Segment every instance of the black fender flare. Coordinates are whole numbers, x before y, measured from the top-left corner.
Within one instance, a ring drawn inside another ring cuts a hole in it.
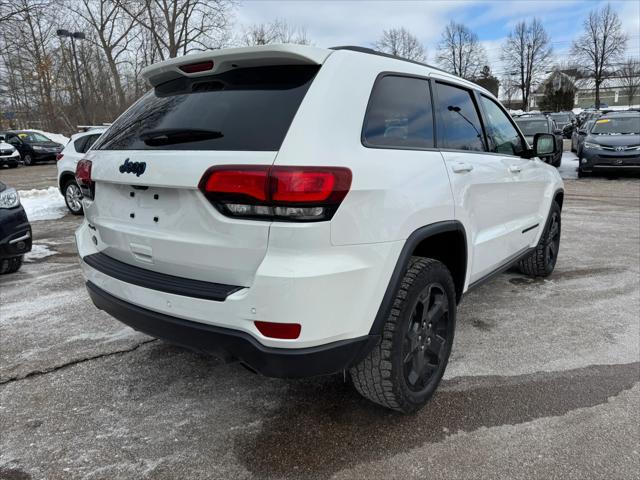
[[[465,249],[464,253],[465,277],[468,267],[467,240],[466,232],[461,222],[454,220],[448,220],[434,223],[417,229],[407,238],[398,258],[379,308],[370,330],[370,335],[378,336],[382,334],[384,324],[390,313],[392,307],[395,294],[407,270],[409,260],[418,245],[423,241],[436,235],[448,232],[455,232],[463,234]],[[462,291],[456,292],[458,302],[462,295]]]

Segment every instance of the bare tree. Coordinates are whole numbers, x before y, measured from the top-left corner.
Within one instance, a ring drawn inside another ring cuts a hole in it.
[[[572,55],[577,64],[594,79],[595,89],[595,104],[598,109],[600,105],[600,87],[612,65],[622,57],[626,48],[627,37],[623,30],[617,13],[608,4],[601,9],[592,10],[584,23],[584,31],[580,37],[574,41],[572,48]]]
[[[549,37],[539,19],[535,18],[529,23],[523,21],[518,23],[509,35],[502,48],[502,59],[507,69],[511,72],[516,72],[518,85],[522,96],[524,111],[528,110],[531,91],[537,85],[549,64],[552,51]]]
[[[306,45],[310,44],[305,28],[292,26],[282,19],[275,19],[273,22],[267,23],[254,24],[244,30],[239,43],[246,46],[265,45],[276,43],[289,43]]]
[[[384,30],[381,38],[374,43],[374,48],[382,52],[408,59],[416,61],[426,61],[426,51],[416,36],[403,27],[400,28],[393,28],[388,30]]]
[[[446,70],[465,79],[471,79],[475,78],[487,63],[487,59],[485,49],[480,43],[476,34],[463,24],[454,22],[453,19],[444,29],[441,40],[439,44],[436,58],[439,64]]]
[[[20,0],[0,0],[0,23],[7,21],[13,18],[26,13],[31,10],[38,8],[42,8],[46,4],[45,0],[31,0],[28,2],[24,2]]]
[[[118,101],[118,105],[122,110],[126,103],[125,92],[123,87],[119,70],[119,60],[128,52],[130,43],[134,36],[134,28],[137,24],[138,17],[142,15],[143,10],[133,11],[134,5],[129,8],[133,13],[133,17],[128,14],[122,6],[124,0],[81,0],[81,8],[76,8],[75,13],[81,17],[93,30],[95,37],[95,42],[103,51],[114,86]],[[77,6],[72,3],[72,7]]]
[[[640,61],[637,59],[628,59],[619,70],[618,74],[620,77],[621,82],[624,88],[624,92],[628,100],[628,104],[631,108],[634,99],[640,92]]]
[[[149,32],[158,54],[160,60],[186,54],[192,51],[214,48],[219,48],[226,42],[230,16],[229,10],[232,5],[232,0],[142,0],[142,14],[135,8],[139,2],[130,3],[124,0],[118,0],[123,9],[143,28]]]

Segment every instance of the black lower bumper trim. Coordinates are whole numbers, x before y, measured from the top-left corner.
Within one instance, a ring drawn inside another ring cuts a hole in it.
[[[120,321],[139,331],[169,342],[229,359],[236,359],[261,374],[272,377],[287,378],[297,378],[333,374],[348,368],[362,359],[378,340],[378,336],[366,336],[309,348],[289,349],[266,347],[249,334],[231,329],[223,328],[186,320],[151,311],[114,297],[91,282],[87,282],[87,289],[96,307],[105,311]]]
[[[125,263],[117,260],[99,252],[85,256],[82,260],[89,266],[109,276],[125,282],[151,289],[179,295],[216,301],[224,301],[228,296],[244,287],[184,278],[156,272]]]

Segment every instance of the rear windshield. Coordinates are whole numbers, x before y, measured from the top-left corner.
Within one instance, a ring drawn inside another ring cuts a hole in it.
[[[216,75],[191,79],[184,77],[161,84],[144,96],[118,119],[98,141],[93,148],[103,150],[217,150],[240,151],[274,151],[279,149],[295,114],[320,66],[292,65],[236,69]]]
[[[516,120],[516,122],[525,136],[532,136],[538,133],[549,133],[548,128],[548,122],[545,120]]]

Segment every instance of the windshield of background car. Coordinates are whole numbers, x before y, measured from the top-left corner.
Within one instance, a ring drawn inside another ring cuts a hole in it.
[[[590,133],[598,135],[629,134],[640,134],[640,116],[629,116],[627,117],[619,117],[600,119],[596,121]]]
[[[527,136],[532,136],[538,133],[549,133],[548,124],[546,120],[515,120],[524,135]]]
[[[93,150],[216,150],[239,151],[278,151],[298,109],[320,66],[316,65],[288,65],[263,67],[241,68],[205,77],[189,78],[183,77],[163,83],[147,94],[116,120],[93,146]]]
[[[35,142],[51,142],[51,140],[45,136],[36,132],[21,132],[16,135],[24,142],[30,143]]]
[[[558,113],[554,114],[550,114],[550,117],[554,119],[556,122],[561,123],[566,123],[570,122],[570,116],[567,114]]]

